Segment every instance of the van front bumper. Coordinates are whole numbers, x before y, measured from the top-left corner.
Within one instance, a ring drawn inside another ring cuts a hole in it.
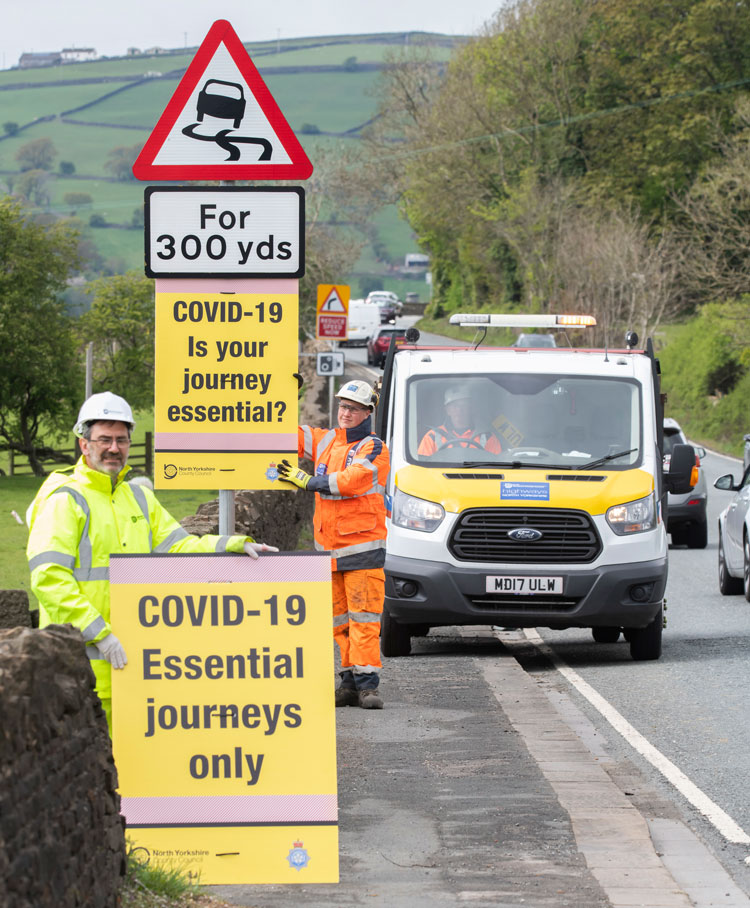
[[[661,558],[647,562],[607,565],[587,570],[568,570],[558,565],[533,570],[509,568],[466,568],[388,554],[386,558],[385,606],[390,615],[400,623],[435,626],[452,625],[500,624],[508,626],[554,628],[612,626],[634,628],[645,627],[657,614],[664,595],[667,577],[667,558]],[[561,595],[521,595],[486,592],[486,577],[503,576],[530,577],[563,576],[563,591]]]

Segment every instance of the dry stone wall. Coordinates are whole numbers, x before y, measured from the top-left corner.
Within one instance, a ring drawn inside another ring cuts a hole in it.
[[[126,851],[116,774],[106,720],[94,687],[95,681],[80,633],[72,628],[52,625],[42,630],[20,627],[0,631],[0,905],[4,908],[107,908],[119,905],[118,889],[126,866]]]

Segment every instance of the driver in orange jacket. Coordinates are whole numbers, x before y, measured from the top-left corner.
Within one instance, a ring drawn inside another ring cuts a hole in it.
[[[495,454],[501,453],[502,447],[497,436],[491,433],[477,431],[473,427],[471,390],[465,385],[458,385],[447,390],[444,396],[444,404],[446,415],[445,423],[426,432],[419,444],[417,454],[424,456],[432,456],[440,450],[451,447],[480,448]]]
[[[332,556],[333,614],[334,636],[341,653],[341,685],[336,691],[336,706],[358,706],[368,709],[380,709],[384,706],[379,690],[381,663],[379,646],[380,624],[384,600],[384,572],[386,533],[385,485],[390,463],[388,450],[380,438],[373,434],[371,416],[378,399],[372,387],[364,381],[348,381],[338,391],[338,429],[313,428],[305,425],[298,428],[298,455],[314,461],[314,476],[283,461],[277,467],[279,479],[316,494],[314,533],[316,551],[330,551]]]

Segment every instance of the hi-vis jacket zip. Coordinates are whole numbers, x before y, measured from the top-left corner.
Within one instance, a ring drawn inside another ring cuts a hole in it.
[[[72,472],[54,472],[42,485],[29,511],[30,535],[27,550],[31,575],[31,587],[40,604],[40,626],[56,623],[69,623],[81,630],[97,680],[97,690],[101,697],[110,697],[110,666],[97,650],[96,643],[110,633],[109,554],[126,554],[194,552],[242,552],[247,536],[192,536],[161,506],[151,490],[124,482],[129,466],[121,470],[114,490],[109,475],[89,468],[82,456]]]

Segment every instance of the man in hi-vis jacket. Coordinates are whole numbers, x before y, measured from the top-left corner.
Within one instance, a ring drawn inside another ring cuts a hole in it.
[[[96,687],[111,731],[111,668],[122,669],[127,663],[127,654],[110,627],[109,554],[203,552],[244,552],[254,559],[262,551],[279,551],[242,535],[197,537],[189,534],[159,503],[150,488],[126,482],[127,462],[134,421],[130,405],[122,398],[107,391],[90,396],[82,405],[74,431],[78,437],[82,455],[74,467],[52,473],[44,482],[26,515],[30,530],[27,552],[31,574],[31,589],[40,602],[40,628],[53,623],[69,623],[81,631],[96,679]]]
[[[385,485],[389,469],[389,453],[383,441],[373,433],[371,416],[378,399],[372,387],[364,381],[349,381],[339,389],[338,429],[298,427],[298,455],[314,461],[314,476],[293,467],[286,460],[277,466],[280,480],[315,493],[314,536],[316,550],[330,550],[333,562],[333,633],[341,652],[342,684],[336,691],[336,706],[359,706],[366,709],[380,709],[384,706],[379,690],[381,664],[379,642],[384,596],[384,572],[386,532]]]

